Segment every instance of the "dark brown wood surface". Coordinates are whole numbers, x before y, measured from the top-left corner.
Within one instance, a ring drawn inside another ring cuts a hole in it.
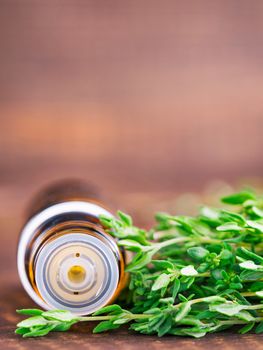
[[[239,183],[240,178],[244,184],[260,183],[263,173],[262,151],[263,109],[263,1],[223,0],[219,1],[201,0],[129,0],[125,1],[109,0],[0,0],[0,287],[0,349],[7,349],[83,349],[134,349],[140,347],[163,349],[182,347],[186,349],[261,349],[261,336],[249,335],[241,336],[230,332],[211,336],[198,340],[167,337],[161,339],[131,334],[124,331],[101,335],[93,335],[83,326],[65,334],[55,334],[43,339],[22,340],[12,332],[19,318],[14,309],[33,305],[19,284],[15,263],[17,238],[23,219],[23,212],[32,194],[43,185],[60,178],[79,177],[96,183],[113,206],[131,212],[139,223],[146,224],[150,221],[149,214],[158,209],[185,213],[191,205],[200,203],[198,192],[204,191],[206,197],[213,193],[221,194],[222,185],[229,192],[229,186],[221,183]],[[178,196],[185,191],[189,193],[178,201]]]

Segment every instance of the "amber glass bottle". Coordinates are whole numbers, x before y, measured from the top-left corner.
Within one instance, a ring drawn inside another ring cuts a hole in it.
[[[53,185],[39,193],[32,203],[27,222],[23,228],[19,239],[17,260],[20,279],[25,289],[32,299],[41,307],[45,309],[65,309],[79,315],[89,314],[113,301],[125,284],[124,263],[123,253],[119,249],[114,238],[106,233],[99,221],[99,215],[104,214],[108,216],[113,216],[97,199],[96,193],[84,183],[77,181],[66,181]]]

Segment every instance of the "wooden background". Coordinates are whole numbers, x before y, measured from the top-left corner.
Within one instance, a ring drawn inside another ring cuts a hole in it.
[[[125,333],[92,337],[84,332],[53,336],[44,341],[34,340],[22,341],[12,334],[14,325],[19,318],[14,315],[14,307],[32,304],[21,289],[16,273],[15,260],[16,243],[24,208],[33,192],[49,181],[67,177],[80,177],[96,183],[112,199],[116,206],[131,211],[143,223],[145,207],[152,209],[154,202],[162,210],[163,199],[172,198],[185,191],[201,192],[209,181],[220,180],[234,183],[241,178],[261,178],[263,171],[262,153],[263,109],[263,4],[261,0],[182,1],[128,0],[124,1],[98,0],[0,0],[0,249],[1,315],[0,340],[1,348],[56,348],[60,346],[74,347],[86,344],[86,348],[99,349],[107,344],[108,348],[134,348],[139,341],[154,348],[168,349],[177,346],[191,347],[238,348],[260,347],[260,338],[250,335],[242,337],[228,335],[210,336],[209,342],[168,338],[127,337]]]

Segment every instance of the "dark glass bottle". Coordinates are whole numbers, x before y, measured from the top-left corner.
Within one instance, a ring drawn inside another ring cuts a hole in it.
[[[65,309],[79,315],[90,314],[113,301],[125,284],[124,263],[124,254],[118,247],[114,238],[106,233],[99,220],[99,215],[103,214],[109,216],[113,216],[97,199],[96,192],[80,181],[65,181],[46,188],[33,200],[26,224],[23,228],[19,239],[17,260],[20,279],[26,291],[35,302],[44,309]]]

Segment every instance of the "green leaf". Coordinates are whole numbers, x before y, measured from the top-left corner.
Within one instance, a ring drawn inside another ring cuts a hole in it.
[[[73,321],[71,322],[62,323],[57,325],[56,325],[54,329],[53,330],[53,331],[64,332],[70,329],[71,327],[75,322]]]
[[[260,322],[257,327],[256,326],[255,333],[258,334],[263,333],[263,322]]]
[[[250,322],[254,320],[254,318],[248,311],[244,310],[242,311],[241,311],[235,315],[237,318],[245,321]]]
[[[47,319],[60,321],[62,322],[66,322],[77,321],[81,318],[76,315],[75,315],[68,311],[64,310],[52,310],[44,312],[41,315]]]
[[[233,316],[237,314],[242,310],[243,310],[244,306],[239,304],[229,303],[224,303],[222,304],[216,304],[210,305],[210,310],[212,311],[216,311],[222,314],[229,316]]]
[[[255,252],[250,251],[247,249],[243,247],[239,247],[237,250],[237,255],[240,256],[246,260],[251,260],[255,262],[257,264],[263,264],[263,257],[259,256],[260,255],[253,253]]]
[[[41,315],[43,312],[43,310],[37,309],[20,309],[15,311],[19,314],[26,315],[34,316]]]
[[[220,225],[221,221],[220,216],[220,211],[217,209],[212,208],[208,207],[202,207],[200,211],[200,219],[203,223],[204,222],[210,226],[214,227]]]
[[[172,298],[175,299],[180,289],[180,281],[179,279],[175,279],[173,284],[172,291]]]
[[[171,304],[171,306],[174,302],[174,298],[170,297],[166,297],[168,298],[162,298],[158,301],[161,303],[167,304]]]
[[[155,281],[152,287],[152,291],[155,291],[160,289],[164,287],[167,287],[170,282],[170,276],[164,273],[160,275]]]
[[[123,312],[123,310],[120,306],[116,304],[111,304],[113,305],[109,305],[102,308],[93,313],[94,317],[95,316],[103,314],[119,314]]]
[[[38,337],[47,335],[47,334],[55,328],[55,325],[48,325],[50,326],[33,328],[27,333],[23,334],[23,337]]]
[[[257,216],[261,218],[263,218],[263,210],[258,208],[259,207],[254,206],[253,205],[251,209],[253,213]]]
[[[158,336],[161,337],[169,332],[172,326],[172,321],[173,321],[171,316],[169,314],[166,319],[160,326],[158,330]]]
[[[153,308],[148,310],[147,310],[143,313],[146,314],[152,315],[156,314],[160,314],[161,311],[160,308]]]
[[[210,303],[225,302],[226,300],[226,299],[220,296],[214,295],[215,296],[211,296],[202,298],[202,301],[205,303]]]
[[[111,228],[113,224],[113,220],[112,217],[109,217],[105,215],[100,215],[99,218],[100,222],[102,225],[103,226],[106,228]]]
[[[122,240],[119,240],[117,245],[125,247],[126,249],[131,251],[138,252],[142,251],[145,248],[138,242],[133,240],[126,239]]]
[[[254,322],[251,322],[247,324],[239,330],[240,335],[241,334],[244,334],[248,332],[253,329],[253,328],[255,324]]]
[[[230,231],[228,232],[238,231],[238,232],[243,230],[243,227],[239,226],[236,222],[228,222],[224,224],[217,227],[217,231],[223,232],[227,232]]]
[[[248,270],[263,270],[263,266],[259,265],[257,265],[251,260],[247,260],[249,261],[245,261],[239,264],[240,267]]]
[[[19,327],[21,328],[17,328],[15,331],[16,334],[20,334],[21,335],[25,334],[29,332],[30,328],[25,327],[27,328]]]
[[[263,224],[255,221],[249,220],[247,220],[247,225],[251,228],[252,228],[261,233],[263,233]]]
[[[204,323],[195,317],[187,316],[183,318],[179,323],[181,325],[195,326],[202,327],[204,326]],[[199,317],[199,314],[198,315]]]
[[[103,321],[98,324],[93,330],[93,333],[99,333],[110,330],[119,328],[120,325],[116,324],[115,325],[112,321],[108,320],[107,321]]]
[[[260,291],[262,291],[263,289],[263,281],[259,281],[252,283],[250,286],[249,290],[253,292]]]
[[[34,317],[30,317],[22,321],[17,324],[17,327],[28,328],[34,327],[37,326],[44,326],[48,324],[48,322],[44,317],[40,316],[32,316]]]
[[[157,331],[157,333],[162,323],[165,322],[167,316],[165,314],[161,313],[158,316],[158,314],[151,319],[148,326],[149,328],[149,330],[153,331]]]
[[[220,210],[209,207],[203,206],[200,210],[201,215],[212,220],[218,221],[220,217],[219,212],[219,211]]]
[[[202,247],[192,247],[188,249],[187,252],[190,257],[198,261],[201,260],[203,260],[209,253],[210,252],[206,249]]]
[[[183,334],[186,335],[191,336],[195,338],[200,338],[206,335],[207,331],[206,333],[205,329],[202,329],[198,327],[194,328],[187,328],[182,330]]]
[[[174,265],[169,261],[165,260],[154,260],[153,259],[152,264],[159,269],[163,269],[172,270],[174,269]]]
[[[120,325],[127,323],[131,321],[131,319],[127,317],[127,314],[123,313],[122,315],[118,315],[119,318],[115,319],[117,320],[113,320],[113,324]]]
[[[221,198],[221,201],[224,203],[233,205],[237,205],[241,204],[250,199],[254,200],[255,198],[255,196],[250,192],[246,191],[242,191],[242,192],[237,193]]]
[[[140,252],[136,254],[131,263],[127,265],[126,270],[126,271],[131,272],[137,271],[138,270],[142,268],[146,265],[150,263],[152,260],[153,255],[157,252],[158,249],[154,250],[153,248],[151,251],[147,252]]]
[[[220,217],[225,220],[229,222],[230,221],[239,223],[242,226],[246,224],[246,219],[241,215],[237,213],[228,211],[229,210],[221,210],[221,214]]]
[[[245,208],[245,209],[250,208],[258,203],[257,202],[256,200],[248,200],[246,201],[241,205]]]
[[[189,302],[185,302],[184,304],[183,302],[178,311],[178,312],[175,317],[175,321],[178,322],[182,320],[191,310],[191,303]]]
[[[256,271],[244,270],[240,275],[241,282],[242,281],[255,281],[260,279],[263,278],[263,271]]]
[[[199,312],[196,316],[196,318],[199,320],[211,319],[215,319],[217,315],[217,312],[215,311],[206,310]]]
[[[188,302],[188,300],[184,295],[180,293],[179,295],[178,293],[178,297],[181,302]]]
[[[121,221],[127,226],[132,226],[133,223],[132,220],[131,216],[130,216],[126,214],[121,211],[118,211],[117,213]]]
[[[183,276],[194,276],[198,275],[198,273],[195,269],[193,265],[188,265],[181,269],[181,271],[180,271]]]
[[[219,255],[222,261],[224,260],[228,260],[229,262],[229,258],[230,260],[233,256],[232,252],[226,249],[223,249],[220,254],[221,255]]]

